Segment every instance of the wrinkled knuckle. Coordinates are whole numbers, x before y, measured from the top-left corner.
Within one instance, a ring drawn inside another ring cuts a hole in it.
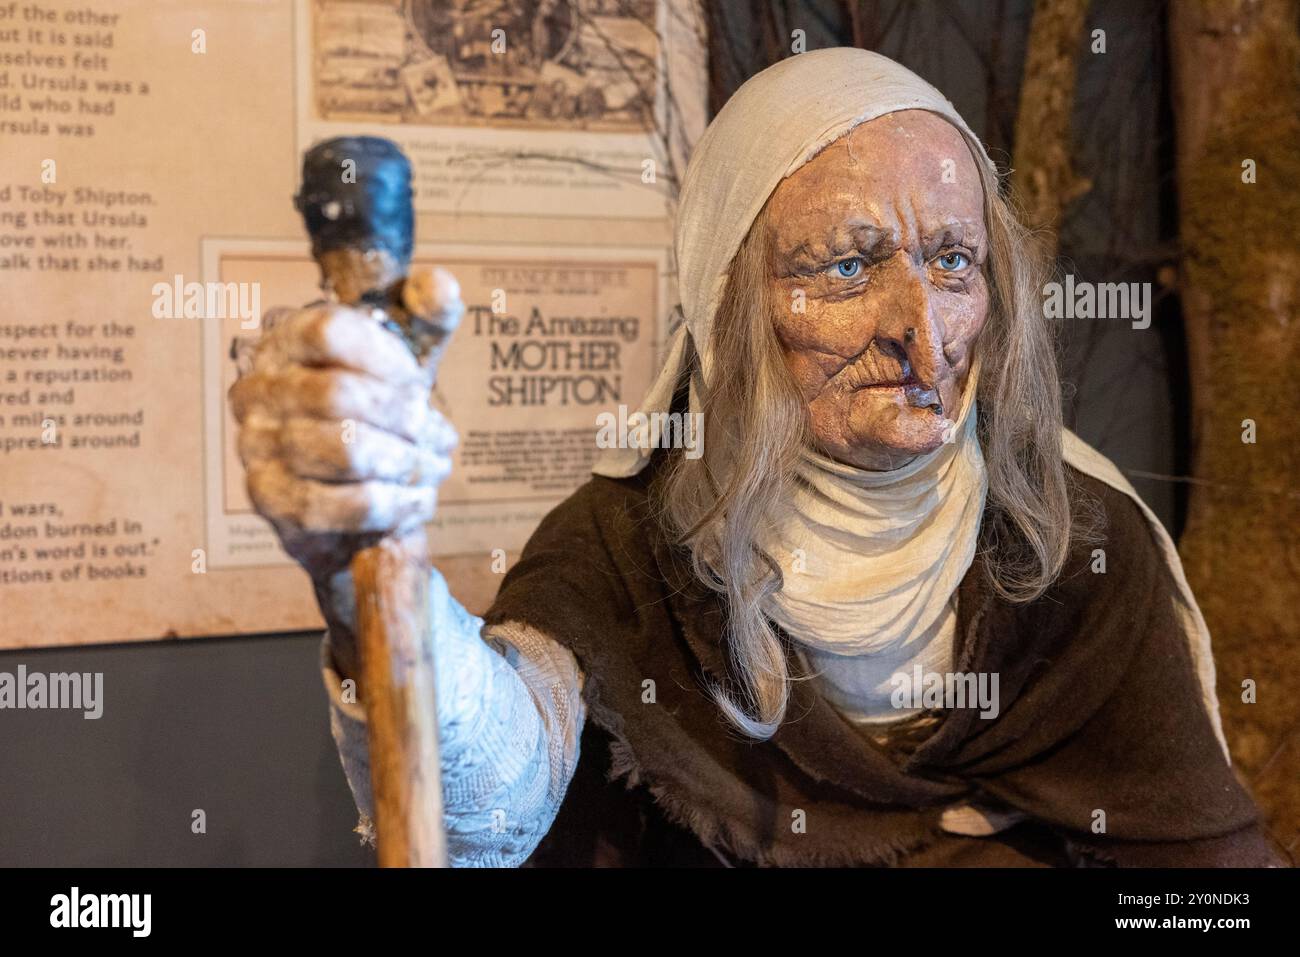
[[[293,525],[297,524],[296,515],[291,496],[286,495],[285,483],[281,470],[271,463],[261,463],[249,468],[247,475],[247,487],[250,498],[258,512],[273,521]]]
[[[232,386],[229,392],[232,413],[238,422],[243,423],[257,407],[265,404],[260,387],[260,374],[253,373],[236,381]]]
[[[299,420],[286,426],[285,438],[292,450],[293,458],[299,472],[325,470],[337,473],[345,472],[351,463],[350,447],[343,440],[344,423],[320,422],[313,420]]]
[[[337,314],[327,307],[317,307],[307,315],[299,333],[300,341],[309,353],[315,355],[327,354],[339,321]]]
[[[329,416],[340,418],[350,417],[350,411],[354,403],[356,392],[355,381],[345,373],[334,371],[323,371],[316,374],[319,411]]]
[[[259,430],[247,424],[240,428],[237,437],[237,450],[241,461],[247,468],[266,455],[266,445]]]
[[[263,312],[258,320],[255,347],[255,355],[259,354],[278,345],[284,334],[285,328],[289,326],[299,311],[297,308],[288,306],[272,306]]]
[[[302,482],[297,484],[298,493],[295,497],[295,518],[301,528],[318,531],[331,529],[334,525],[334,508],[329,488],[310,482]]]

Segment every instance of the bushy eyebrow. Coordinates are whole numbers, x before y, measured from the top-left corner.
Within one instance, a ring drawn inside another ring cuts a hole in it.
[[[804,240],[791,247],[777,250],[781,275],[786,276],[814,273],[831,262],[853,255],[862,256],[869,264],[886,259],[899,248],[898,232],[860,219],[853,219],[840,224],[820,240]]]
[[[971,250],[978,258],[985,245],[984,231],[978,222],[953,219],[921,233],[920,249],[924,259],[931,259],[943,249],[952,246],[963,246]]]

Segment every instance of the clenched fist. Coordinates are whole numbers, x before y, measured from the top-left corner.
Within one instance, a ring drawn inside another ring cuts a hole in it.
[[[406,285],[422,297],[424,318],[442,337],[428,354],[418,359],[400,336],[381,325],[382,316],[367,307],[322,304],[295,311],[280,311],[257,345],[251,370],[229,390],[233,413],[240,424],[238,448],[247,471],[247,487],[256,510],[274,525],[285,548],[319,583],[346,566],[353,552],[389,532],[401,535],[417,529],[434,515],[438,486],[451,470],[451,453],[459,439],[450,422],[430,404],[431,390],[444,343],[463,311],[458,284],[446,270],[414,268]]]

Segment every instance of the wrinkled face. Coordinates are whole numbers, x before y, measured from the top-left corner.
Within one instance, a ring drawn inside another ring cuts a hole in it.
[[[989,295],[982,267],[988,252],[982,186],[971,151],[957,129],[933,113],[911,109],[883,116],[858,126],[780,184],[768,203],[774,292],[779,304],[774,324],[787,362],[809,406],[814,434],[831,457],[865,469],[891,469],[942,444],[945,430],[957,416],[975,342],[986,321]]]

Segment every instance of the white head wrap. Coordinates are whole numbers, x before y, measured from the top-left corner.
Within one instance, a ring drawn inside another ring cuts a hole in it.
[[[900,110],[923,109],[942,116],[963,134],[976,160],[996,169],[981,144],[952,105],[939,91],[903,66],[879,54],[855,48],[831,48],[790,56],[756,75],[741,86],[714,119],[695,148],[681,189],[675,233],[679,293],[684,322],[668,339],[664,364],[638,410],[651,422],[648,443],[603,449],[593,467],[593,473],[616,478],[634,475],[644,467],[660,441],[661,413],[668,413],[676,385],[697,352],[703,381],[693,376],[689,388],[691,412],[700,412],[702,392],[711,380],[710,328],[725,287],[730,263],[773,190],[827,146],[866,121]],[[1066,430],[1063,437],[1064,461],[1079,470],[1126,493],[1138,504],[1150,523],[1178,587],[1175,603],[1188,636],[1189,649],[1202,688],[1202,702],[1226,756],[1228,751],[1219,716],[1208,629],[1186,581],[1177,552],[1162,524],[1111,462]],[[973,402],[965,402],[972,414],[960,416],[960,435],[973,434]],[[834,480],[841,486],[853,476],[839,475]],[[964,546],[958,558],[969,564]]]

